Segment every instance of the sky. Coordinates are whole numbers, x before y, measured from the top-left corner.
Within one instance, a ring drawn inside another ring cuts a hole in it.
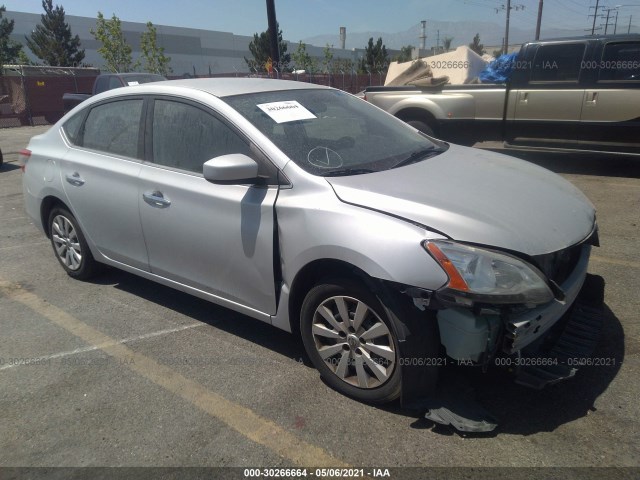
[[[502,25],[505,20],[504,1],[498,0],[275,0],[276,12],[285,39],[294,42],[317,35],[337,33],[340,26],[347,26],[347,33],[374,31],[392,33],[406,31],[423,20],[458,21],[463,20],[495,22]],[[54,0],[54,4],[61,4],[68,15],[96,17],[98,10],[109,17],[114,13],[123,21],[140,22],[230,32],[240,35],[251,35],[256,32],[266,30],[266,0]],[[588,28],[591,24],[588,15],[594,11],[588,7],[595,5],[595,0],[544,0],[543,28]],[[525,7],[512,10],[511,22],[514,27],[535,29],[539,0],[512,0],[512,6]],[[628,25],[630,14],[634,17],[633,24],[640,24],[640,0],[601,0],[599,4],[612,7],[622,5],[619,10],[619,25]],[[42,0],[0,0],[8,10],[42,14]]]

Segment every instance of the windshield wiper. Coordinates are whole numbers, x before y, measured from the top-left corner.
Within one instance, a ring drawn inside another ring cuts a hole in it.
[[[326,177],[345,176],[372,173],[376,172],[376,170],[369,169],[363,168],[346,168],[344,169],[334,170],[320,175]]]
[[[412,152],[409,157],[402,160],[396,164],[391,168],[393,169],[408,165],[438,154],[443,152],[442,150],[436,147],[429,147]]]

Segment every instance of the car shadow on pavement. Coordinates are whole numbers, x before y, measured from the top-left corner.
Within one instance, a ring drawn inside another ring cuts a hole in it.
[[[612,155],[593,153],[586,153],[582,154],[574,153],[542,152],[538,151],[486,148],[488,150],[522,159],[548,169],[559,174],[573,174],[608,177],[640,178],[640,158],[629,156]]]
[[[0,172],[10,171],[20,169],[20,167],[18,164],[14,163],[3,163],[0,167]]]
[[[292,335],[261,321],[220,306],[186,293],[182,292],[116,269],[108,268],[103,274],[91,280],[92,283],[108,286],[122,290],[188,317],[260,345],[293,360],[300,361],[304,356],[304,350],[301,342]]]
[[[596,411],[595,402],[616,376],[624,359],[625,339],[623,328],[615,314],[605,305],[603,311],[604,317],[602,337],[592,358],[605,360],[606,365],[580,367],[575,377],[541,390],[535,390],[515,384],[508,371],[492,367],[486,374],[476,367],[449,365],[440,374],[449,383],[459,384],[467,388],[471,387],[475,400],[498,420],[498,427],[491,433],[459,433],[449,426],[437,425],[424,418],[424,411],[402,409],[398,400],[382,406],[371,405],[372,409],[380,409],[407,418],[407,426],[416,429],[428,429],[435,433],[443,435],[460,435],[478,437],[494,437],[501,434],[529,435],[541,432],[552,432],[562,425],[586,416]],[[119,289],[249,341],[313,368],[306,357],[302,343],[294,336],[260,321],[193,296],[116,269],[108,269],[104,274],[95,279],[94,283]]]
[[[441,378],[445,377],[447,381],[470,388],[472,398],[498,420],[498,426],[493,432],[479,433],[466,433],[456,432],[453,427],[438,425],[424,418],[419,419],[410,426],[417,429],[430,429],[438,434],[480,437],[494,437],[501,434],[530,435],[542,432],[552,432],[562,425],[579,419],[597,411],[595,404],[598,398],[608,387],[620,370],[625,354],[625,336],[621,323],[612,311],[605,305],[603,311],[603,327],[601,339],[591,359],[603,364],[580,367],[574,377],[540,390],[536,390],[516,384],[507,370],[493,368],[484,373],[477,367],[449,366],[442,373]]]

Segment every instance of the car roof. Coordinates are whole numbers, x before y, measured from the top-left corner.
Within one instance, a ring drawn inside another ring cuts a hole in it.
[[[212,78],[190,79],[172,80],[160,82],[155,82],[151,85],[159,87],[176,87],[185,88],[203,91],[218,97],[224,97],[243,94],[276,91],[297,90],[314,88],[325,89],[331,89],[329,87],[303,82],[285,80],[258,78],[244,78]]]

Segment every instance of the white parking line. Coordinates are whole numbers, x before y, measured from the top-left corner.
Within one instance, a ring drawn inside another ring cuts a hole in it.
[[[640,268],[640,262],[636,262],[628,260],[622,260],[613,258],[603,257],[595,255],[592,255],[590,259],[596,262],[604,263],[621,266],[635,268]]]
[[[219,420],[249,440],[269,449],[284,459],[304,467],[317,467],[348,468],[348,465],[323,448],[310,443],[297,436],[287,428],[282,426],[250,409],[228,399],[149,357],[135,351],[71,315],[34,294],[23,289],[17,284],[6,280],[0,277],[0,293],[21,304],[89,344],[101,348],[108,355],[121,361],[123,366],[188,402],[202,411]]]
[[[42,360],[46,360],[55,359],[102,349],[103,348],[119,344],[124,344],[168,334],[203,326],[208,324],[202,323],[196,323],[158,331],[124,339],[118,341],[102,343],[102,344],[78,348],[71,351],[57,353],[38,358]],[[10,364],[0,367],[0,371],[23,365],[21,364]]]
[[[0,247],[0,251],[5,250],[15,249],[19,248],[23,248],[31,246],[42,245],[51,243],[48,241],[39,241],[41,242],[36,242],[25,244],[13,245],[4,247]]]

